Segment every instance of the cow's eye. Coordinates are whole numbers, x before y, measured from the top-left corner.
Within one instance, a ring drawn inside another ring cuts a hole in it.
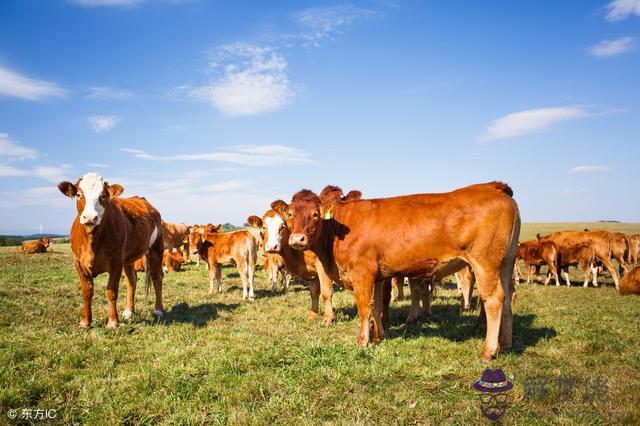
[[[318,211],[314,211],[313,214],[313,218],[316,219],[320,216],[319,215]]]
[[[288,212],[288,218],[291,218],[289,219],[293,218],[293,213],[292,212]]]

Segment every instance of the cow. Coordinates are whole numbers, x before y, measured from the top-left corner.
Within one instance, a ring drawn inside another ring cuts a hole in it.
[[[311,308],[308,316],[311,320],[317,318],[319,313],[319,298],[322,294],[324,305],[324,313],[323,322],[326,326],[333,321],[332,294],[332,281],[325,273],[316,255],[310,251],[301,252],[290,247],[288,242],[290,233],[283,218],[273,210],[268,210],[261,218],[254,215],[248,217],[247,222],[252,226],[260,231],[263,250],[268,254],[277,254],[283,259],[285,269],[294,277],[300,278],[309,282],[309,286],[311,298]]]
[[[628,237],[631,245],[630,248],[630,263],[633,268],[637,265],[640,252],[640,234],[636,234]]]
[[[598,288],[597,278],[596,261],[596,250],[593,244],[587,243],[577,243],[579,244],[561,246],[558,256],[557,261],[558,268],[565,279],[568,288],[570,285],[570,278],[568,272],[569,267],[580,265],[584,272],[584,287],[588,287],[589,277],[591,274],[593,285]]]
[[[619,270],[618,270],[620,277],[621,277],[628,272],[627,262],[630,262],[630,253],[631,243],[628,236],[623,233],[619,232],[611,232],[611,238],[612,244],[611,257],[617,261],[619,266]]]
[[[498,351],[512,346],[512,322],[511,301],[513,286],[511,278],[515,261],[517,240],[520,230],[520,215],[510,187],[500,182],[473,185],[450,192],[437,194],[418,194],[376,199],[342,200],[324,202],[311,190],[303,190],[295,194],[290,205],[282,200],[275,200],[270,206],[282,216],[290,230],[289,245],[298,250],[310,250],[316,254],[330,278],[354,289],[360,320],[359,344],[365,346],[369,343],[370,317],[373,312],[374,324],[374,342],[384,338],[382,285],[374,285],[396,275],[427,278],[431,281],[437,281],[469,265],[474,269],[487,317],[487,332],[481,359],[488,362]]]
[[[197,254],[207,264],[209,284],[209,294],[213,293],[215,279],[218,285],[218,292],[222,292],[222,265],[235,263],[241,279],[243,288],[243,300],[254,300],[254,276],[257,259],[257,241],[247,229],[225,233],[213,232],[206,233],[192,232],[189,237],[189,246],[192,254]]]
[[[18,250],[24,253],[30,254],[41,253],[46,253],[50,245],[50,238],[44,237],[37,240],[26,241],[22,243]]]
[[[287,291],[292,276],[286,271],[285,262],[281,255],[274,253],[265,252],[263,256],[264,258],[264,263],[263,267],[267,272],[268,278],[272,285],[271,292],[275,293],[277,289],[278,280],[280,277],[285,291]]]
[[[220,224],[216,225],[210,223],[206,225],[201,225],[195,224],[189,227],[188,228],[188,235],[183,239],[183,243],[187,246],[187,258],[190,258],[189,247],[192,244],[191,239],[197,239],[199,234],[212,233],[219,232],[221,226]],[[196,257],[196,263],[198,267],[200,264],[200,257],[198,254]],[[205,261],[205,264],[208,269],[208,265]]]
[[[127,283],[127,301],[123,316],[124,320],[132,318],[135,312],[135,300],[136,276],[134,265],[135,260],[146,254],[146,272],[145,289],[147,294],[152,281],[155,292],[155,302],[154,315],[161,317],[165,314],[162,303],[162,256],[164,245],[161,233],[161,217],[159,212],[143,197],[119,198],[124,189],[119,184],[110,184],[98,173],[86,173],[74,184],[67,181],[60,182],[57,187],[64,195],[76,199],[77,212],[71,228],[70,238],[74,264],[80,281],[84,301],[81,317],[80,326],[86,328],[92,324],[92,301],[94,290],[94,278],[106,271],[109,275],[106,291],[108,302],[108,314],[107,327],[113,328],[118,327],[119,323],[116,305],[120,278],[124,270]]]
[[[620,295],[628,295],[633,294],[640,295],[640,266],[633,269],[628,273],[620,280],[619,291]]]
[[[594,247],[596,258],[610,273],[614,281],[616,288],[618,288],[619,282],[618,275],[611,261],[611,234],[607,231],[558,231],[545,236],[537,235],[537,239],[541,242],[550,241],[555,243],[561,253],[568,247],[582,243],[590,244]]]
[[[165,248],[165,249],[172,253],[174,248],[188,255],[188,243],[185,243],[185,239],[188,235],[190,231],[188,226],[184,224],[175,224],[162,221],[162,232]]]
[[[183,254],[180,252],[170,252],[165,249],[163,253],[163,272],[176,272],[181,270],[182,265],[186,263]]]
[[[527,273],[526,285],[530,283],[534,268],[538,271],[541,265],[546,265],[549,270],[549,274],[544,282],[545,286],[549,283],[551,275],[555,278],[556,286],[560,286],[560,281],[558,275],[557,265],[558,247],[551,241],[547,241],[541,242],[537,240],[528,240],[519,244],[518,247],[516,259],[520,259],[524,262]],[[517,263],[515,270],[518,276]],[[519,282],[519,277],[515,279]]]

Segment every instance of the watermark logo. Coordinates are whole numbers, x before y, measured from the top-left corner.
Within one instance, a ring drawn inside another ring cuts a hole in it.
[[[512,389],[513,383],[509,382],[502,369],[492,370],[487,368],[482,374],[481,379],[474,383],[474,387],[479,391],[480,408],[483,415],[494,422],[504,415],[508,405],[508,391]]]
[[[24,408],[22,409],[10,409],[7,411],[7,415],[10,419],[29,420],[49,420],[56,419],[57,415],[57,409]]]

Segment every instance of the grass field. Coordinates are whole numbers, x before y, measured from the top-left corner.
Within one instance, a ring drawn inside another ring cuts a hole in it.
[[[336,322],[323,327],[320,320],[308,320],[309,296],[306,286],[297,284],[272,296],[262,270],[256,275],[257,299],[253,303],[241,301],[241,283],[234,267],[224,268],[223,293],[208,296],[204,265],[189,264],[184,272],[165,274],[165,321],[156,324],[152,319],[152,298],[144,304],[142,285],[138,288],[138,317],[116,330],[106,329],[105,275],[97,280],[92,329],[78,329],[81,296],[68,245],[52,245],[52,254],[20,256],[12,247],[0,251],[0,423],[15,423],[6,414],[13,409],[57,409],[55,422],[99,424],[263,424],[267,423],[428,424],[473,424],[485,421],[480,412],[477,393],[472,386],[487,366],[479,361],[484,332],[475,332],[476,312],[459,314],[459,297],[453,285],[438,289],[433,304],[434,322],[408,327],[402,325],[408,313],[408,301],[393,302],[390,336],[380,344],[364,348],[356,347],[357,315],[351,292],[335,292]],[[503,424],[640,424],[640,297],[620,297],[612,286],[582,289],[582,273],[571,272],[576,284],[570,288],[520,284],[514,321],[514,350],[501,354],[489,366],[503,369],[514,384]],[[521,240],[558,229],[608,229],[640,233],[640,224],[524,224]],[[582,381],[573,395],[561,392],[555,381],[559,376],[593,380],[604,377],[608,383],[602,398],[589,398]],[[548,378],[547,395],[531,395],[530,379],[537,376]],[[125,285],[121,285],[119,312],[124,308]]]

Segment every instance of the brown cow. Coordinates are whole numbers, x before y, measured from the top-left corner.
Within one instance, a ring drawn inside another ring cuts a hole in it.
[[[263,255],[264,259],[263,269],[267,271],[269,281],[272,283],[271,293],[275,293],[277,289],[278,280],[280,277],[285,291],[287,291],[292,276],[286,271],[285,262],[281,255],[274,253],[265,252]]]
[[[181,270],[182,265],[186,263],[186,261],[183,256],[182,252],[170,252],[166,249],[163,253],[163,272],[176,272]]]
[[[633,269],[628,273],[620,280],[619,291],[620,295],[628,295],[633,294],[640,295],[640,266]]]
[[[41,253],[46,253],[50,245],[50,238],[44,237],[37,240],[26,241],[19,247],[19,251],[30,254]]]
[[[288,272],[294,276],[308,281],[311,295],[311,309],[308,316],[312,319],[317,318],[319,310],[319,298],[321,294],[324,302],[324,324],[329,324],[333,321],[332,296],[332,281],[325,273],[316,255],[310,251],[301,252],[290,247],[288,241],[290,232],[281,216],[273,210],[268,210],[262,217],[250,216],[247,220],[253,227],[261,230],[262,247],[265,252],[280,255]]]
[[[296,249],[313,251],[319,258],[329,276],[354,290],[360,319],[359,345],[365,345],[369,342],[370,319],[373,307],[374,327],[374,341],[384,337],[382,285],[373,285],[399,274],[412,277],[425,277],[435,282],[470,264],[475,272],[479,290],[487,316],[487,331],[482,360],[487,361],[502,348],[512,347],[512,323],[511,300],[513,285],[511,278],[515,260],[517,239],[520,229],[520,216],[510,188],[499,181],[462,188],[448,193],[411,195],[381,199],[323,202],[312,191],[304,190],[295,195],[290,206],[280,199],[272,203],[272,208],[285,218],[290,231],[289,244]]]
[[[557,260],[559,269],[560,269],[568,287],[570,286],[570,280],[568,272],[569,267],[580,265],[584,272],[584,287],[588,287],[589,275],[593,276],[592,277],[593,286],[598,287],[596,265],[596,249],[591,243],[579,243],[574,245],[564,245],[559,251]]]
[[[538,240],[542,242],[547,241],[551,241],[555,243],[561,253],[567,247],[582,243],[590,244],[594,247],[597,260],[608,270],[612,277],[617,289],[619,281],[617,273],[611,261],[611,233],[607,231],[558,231],[543,237],[538,234]]]
[[[630,245],[631,243],[630,250],[630,262],[632,267],[636,267],[640,253],[640,234],[636,234],[629,237]]]
[[[611,232],[612,242],[612,246],[611,257],[617,261],[619,266],[619,270],[618,270],[620,277],[621,277],[628,272],[627,262],[630,262],[630,253],[631,243],[628,236],[620,232]]]
[[[71,228],[71,245],[74,263],[79,277],[84,301],[80,324],[81,327],[90,327],[92,320],[92,311],[91,307],[94,289],[94,277],[107,271],[109,275],[106,291],[108,302],[108,327],[117,327],[119,323],[116,306],[119,283],[123,270],[127,281],[127,302],[123,318],[131,318],[135,311],[136,274],[133,265],[135,260],[146,254],[147,258],[145,289],[152,280],[156,295],[154,314],[162,317],[164,310],[162,304],[162,265],[163,241],[161,235],[161,217],[157,210],[142,197],[117,198],[123,191],[123,187],[117,184],[109,185],[98,173],[87,173],[74,184],[65,181],[58,184],[59,190],[65,195],[77,199],[77,214]]]
[[[544,282],[545,285],[549,284],[552,274],[555,279],[556,286],[560,286],[557,267],[558,247],[551,241],[541,242],[537,240],[528,240],[519,244],[518,247],[516,259],[520,259],[524,262],[527,273],[526,285],[530,283],[534,268],[538,271],[541,265],[546,265],[550,272]],[[518,270],[517,265],[515,269],[517,275]]]
[[[189,233],[189,227],[184,224],[175,224],[162,221],[162,231],[165,249],[172,253],[174,248],[188,255],[188,244],[185,240]]]
[[[191,254],[197,254],[208,264],[209,294],[213,293],[215,279],[218,284],[218,292],[222,292],[221,277],[223,264],[235,263],[243,285],[243,299],[254,300],[254,275],[257,258],[257,242],[249,230],[241,230],[225,233],[191,233],[189,237]]]

